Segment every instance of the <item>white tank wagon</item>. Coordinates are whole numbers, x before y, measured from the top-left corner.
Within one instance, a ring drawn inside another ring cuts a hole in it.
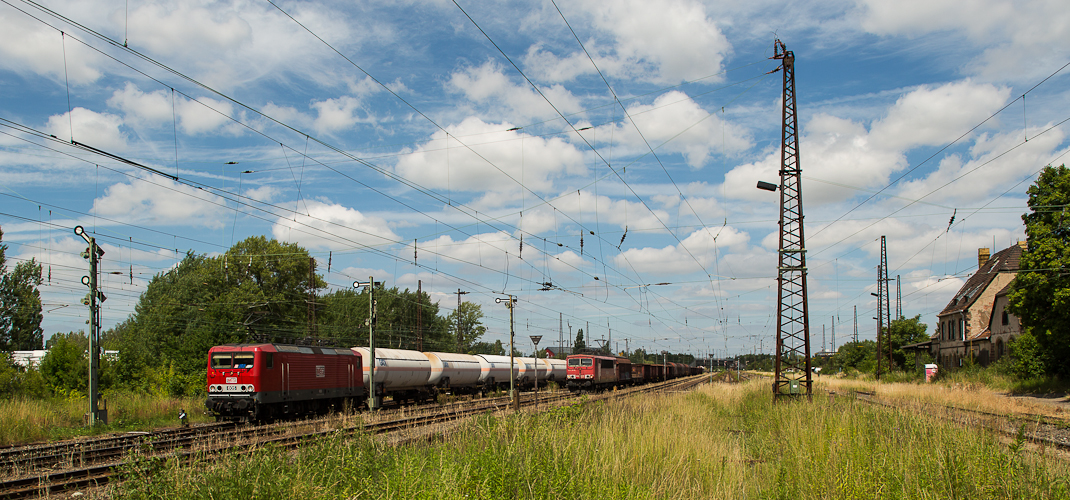
[[[481,385],[480,379],[482,372],[481,360],[477,356],[465,354],[432,352],[423,352],[430,363],[430,375],[427,381],[428,386],[449,389],[455,391],[473,390]]]
[[[536,380],[537,371],[536,369],[535,358],[525,358],[517,357],[514,358],[517,371],[517,381],[520,385],[525,387],[534,385]]]
[[[375,385],[376,394],[389,397],[398,402],[410,399],[416,401],[434,399],[434,392],[428,389],[428,383],[431,373],[431,362],[422,352],[407,350],[383,348],[375,348]],[[363,379],[366,388],[370,386],[371,354],[367,347],[354,347],[350,349],[361,355],[363,362]]]
[[[479,382],[488,389],[498,386],[507,388],[510,383],[510,356],[480,354],[475,356],[480,359],[481,371]],[[515,375],[520,365],[519,358],[514,358],[513,370]]]
[[[540,381],[546,380],[548,382],[557,382],[561,384],[565,383],[567,376],[567,361],[559,359],[540,359],[540,361],[546,363],[549,367],[540,369],[540,373],[544,369],[548,370],[544,378],[540,378]]]

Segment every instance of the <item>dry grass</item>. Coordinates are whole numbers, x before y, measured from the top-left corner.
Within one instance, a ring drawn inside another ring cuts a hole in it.
[[[879,398],[892,402],[920,405],[938,405],[1003,414],[1018,414],[1039,415],[1059,419],[1068,419],[1066,413],[1055,407],[1024,398],[1008,397],[981,384],[971,383],[953,383],[949,384],[935,383],[890,383],[833,377],[821,377],[816,380],[815,390],[831,390],[839,392],[860,391],[875,392]]]

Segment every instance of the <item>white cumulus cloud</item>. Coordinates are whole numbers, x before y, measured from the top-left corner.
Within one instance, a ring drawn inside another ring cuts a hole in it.
[[[119,116],[108,113],[100,113],[80,107],[75,107],[71,112],[49,117],[45,130],[49,133],[63,140],[72,140],[71,134],[73,129],[73,140],[109,152],[115,152],[125,150],[127,146],[126,140],[119,127],[123,124],[123,120]]]
[[[287,217],[279,217],[272,227],[272,233],[276,239],[298,243],[307,248],[318,248],[335,250],[387,245],[397,242],[399,238],[390,228],[386,220],[381,218],[364,214],[357,210],[338,204],[330,204],[308,199],[300,205],[301,212]]]
[[[724,58],[731,52],[731,45],[700,2],[684,0],[653,2],[638,0],[623,0],[611,2],[584,1],[568,5],[565,11],[572,19],[573,26],[584,26],[580,33],[589,32],[592,27],[599,31],[592,35],[580,35],[587,49],[603,73],[619,78],[631,78],[662,83],[676,82],[710,76],[720,72]],[[582,74],[595,73],[595,68],[581,50],[562,56],[551,53],[536,45],[530,48],[524,60],[525,64],[539,80],[566,81]]]
[[[486,123],[479,119],[470,117],[459,124],[447,127],[447,133],[440,131],[433,134],[431,140],[402,156],[396,166],[397,173],[408,179],[433,189],[469,192],[500,191],[519,193],[522,185],[536,191],[545,191],[552,188],[556,177],[567,174],[578,174],[584,171],[582,154],[572,145],[562,139],[537,137],[517,131],[507,131],[513,126],[508,123]]]
[[[159,176],[153,176],[133,179],[127,183],[118,183],[107,188],[103,197],[94,200],[92,213],[125,222],[144,224],[205,226],[211,228],[220,227],[225,203],[223,198]]]
[[[634,268],[637,272],[647,272],[665,274],[680,274],[709,271],[717,256],[717,252],[729,249],[734,253],[739,253],[746,249],[750,235],[729,226],[724,228],[699,229],[677,244],[659,248],[649,247],[628,249],[613,259],[616,266]]]

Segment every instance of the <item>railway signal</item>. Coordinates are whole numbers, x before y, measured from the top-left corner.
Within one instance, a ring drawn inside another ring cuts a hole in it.
[[[100,420],[107,423],[106,411],[99,410],[99,368],[100,364],[99,347],[99,334],[101,325],[100,316],[100,305],[106,298],[99,288],[99,258],[105,254],[104,250],[95,243],[95,238],[87,235],[83,227],[79,225],[74,228],[74,233],[86,241],[90,246],[80,255],[89,261],[90,269],[90,274],[80,280],[91,290],[82,303],[90,308],[89,351],[89,376],[88,385],[89,399],[88,426],[93,427]]]
[[[365,282],[353,281],[353,288],[359,288],[363,287],[367,289],[369,293],[369,316],[366,322],[369,328],[369,351],[370,353],[368,366],[369,372],[368,398],[368,407],[370,411],[378,410],[380,403],[376,389],[374,376],[375,372],[375,343],[374,330],[376,322],[376,305],[374,297],[374,291],[376,287],[383,287],[383,282],[376,282],[372,276],[369,276],[369,281]]]

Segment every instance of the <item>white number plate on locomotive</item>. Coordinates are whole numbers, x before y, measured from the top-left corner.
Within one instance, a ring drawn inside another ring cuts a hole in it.
[[[227,385],[223,385],[223,392],[242,392],[239,385],[235,384],[225,384]]]

